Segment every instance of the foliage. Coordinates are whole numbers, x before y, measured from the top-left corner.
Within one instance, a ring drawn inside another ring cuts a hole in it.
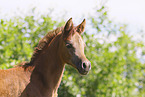
[[[73,68],[67,65],[62,80],[58,93],[60,97],[76,97],[74,96],[83,97],[111,97],[109,96],[116,97],[144,97],[145,95],[144,90],[145,92],[145,85],[144,87],[145,81],[144,79],[145,75],[145,64],[141,62],[137,55],[138,49],[142,50],[141,56],[144,56],[144,51],[145,47],[143,42],[139,42],[132,40],[132,36],[128,35],[126,31],[126,25],[116,25],[111,21],[107,18],[107,12],[104,6],[96,11],[97,16],[90,16],[89,20],[90,20],[93,29],[97,32],[89,35],[87,31],[83,34],[83,38],[86,44],[86,48],[85,51],[86,55],[91,62],[92,66],[91,70],[87,76],[82,76]],[[25,18],[19,17],[15,17],[9,20],[0,19],[0,24],[0,68],[5,69],[10,68],[22,61],[29,61],[33,52],[34,47],[36,46],[38,42],[48,31],[60,26],[65,23],[63,21],[59,23],[53,20],[47,15],[43,15],[37,19],[33,16],[26,16]],[[115,40],[111,41],[112,38],[115,38]]]
[[[48,31],[52,30],[56,27],[57,27],[61,26],[63,22],[59,23],[56,23],[58,22],[52,20],[48,15],[46,16],[42,15],[41,17],[37,19],[36,17],[32,15],[33,16],[27,16],[24,18],[19,17],[15,17],[9,20],[5,20],[1,19],[0,22],[0,59],[0,68],[4,69],[9,68],[18,63],[22,61],[27,61],[30,59],[33,52],[34,47],[36,46],[39,41]]]
[[[99,15],[91,17],[90,16],[91,25],[92,23],[92,28],[96,29],[97,34],[96,32],[90,35],[86,33],[84,33],[83,37],[85,41],[86,45],[86,49],[85,51],[86,55],[91,62],[92,66],[91,70],[87,76],[80,76],[77,71],[67,66],[66,70],[64,75],[68,75],[67,76],[63,76],[62,86],[65,87],[68,92],[74,96],[79,95],[81,95],[81,97],[115,97],[134,97],[141,96],[141,97],[145,96],[145,93],[142,91],[145,91],[144,82],[145,71],[144,68],[144,63],[141,63],[139,58],[137,57],[137,53],[139,48],[143,50],[145,46],[144,46],[143,42],[137,42],[133,40],[132,41],[132,36],[128,35],[125,29],[126,29],[126,25],[116,25],[107,18],[107,13],[105,7],[100,8],[96,12],[100,14]],[[63,90],[60,90],[59,94],[65,89],[61,87],[59,88]],[[59,97],[64,97],[63,93]],[[142,52],[141,56],[144,56],[144,53]],[[110,38],[115,38],[115,40],[111,41],[113,40]],[[65,97],[69,97],[69,95],[65,96]]]

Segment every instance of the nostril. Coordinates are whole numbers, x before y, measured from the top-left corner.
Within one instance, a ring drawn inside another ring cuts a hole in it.
[[[86,65],[87,64],[83,63],[83,68],[86,69]]]

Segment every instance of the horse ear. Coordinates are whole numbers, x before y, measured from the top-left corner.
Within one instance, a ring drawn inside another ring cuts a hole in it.
[[[63,38],[65,39],[69,36],[69,32],[73,29],[73,25],[72,18],[70,18],[67,22],[64,27]]]
[[[64,30],[65,32],[69,32],[73,27],[73,25],[72,18],[70,18],[65,25]]]
[[[76,27],[76,31],[80,34],[83,32],[84,32],[85,27],[86,23],[86,22],[85,18],[82,23]]]

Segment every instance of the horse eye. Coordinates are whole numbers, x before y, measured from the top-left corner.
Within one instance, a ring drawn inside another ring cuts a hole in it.
[[[73,47],[72,44],[68,43],[66,45],[67,48],[72,48]]]

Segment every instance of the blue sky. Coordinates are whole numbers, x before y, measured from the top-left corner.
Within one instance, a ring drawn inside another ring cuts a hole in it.
[[[54,19],[58,19],[54,17],[57,15],[60,15],[60,13],[64,13],[67,12],[67,14],[65,18],[66,20],[71,17],[73,17],[74,22],[78,23],[78,19],[81,17],[82,19],[82,15],[83,13],[83,18],[87,17],[89,15],[94,13],[93,10],[96,6],[99,7],[105,2],[106,2],[105,4],[108,8],[109,14],[109,18],[115,21],[116,22],[130,24],[134,31],[134,27],[136,29],[144,29],[145,31],[145,0],[0,0],[0,18],[8,18],[17,15],[22,15],[21,13],[17,13],[18,11],[18,10],[25,14],[27,14],[28,10],[34,7],[36,7],[37,11],[43,14],[43,13],[47,13],[47,12],[49,8],[53,8],[54,10],[53,14]]]

